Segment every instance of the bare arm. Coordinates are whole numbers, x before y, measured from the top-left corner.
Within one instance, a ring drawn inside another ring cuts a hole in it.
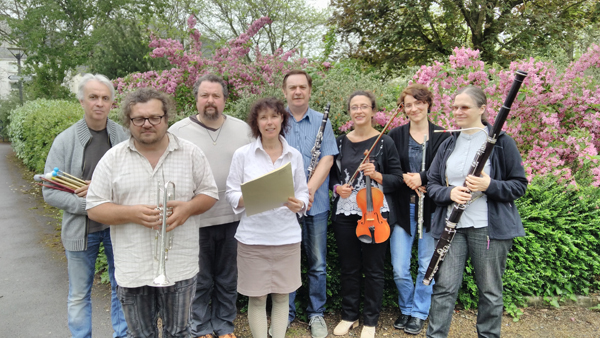
[[[93,220],[104,224],[113,225],[119,225],[129,223],[136,223],[150,228],[154,228],[162,224],[160,216],[160,211],[156,209],[156,205],[120,205],[108,202],[101,204],[90,209],[88,209],[88,217]]]
[[[307,184],[309,189],[309,192],[312,196],[323,183],[328,176],[331,168],[333,164],[333,155],[329,155],[321,158],[318,163],[313,175]]]

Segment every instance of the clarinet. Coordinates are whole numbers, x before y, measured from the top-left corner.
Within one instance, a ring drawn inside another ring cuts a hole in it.
[[[510,111],[513,102],[519,90],[524,79],[527,75],[527,72],[518,70],[515,75],[515,78],[508,94],[500,110],[490,133],[485,144],[479,149],[471,166],[469,171],[469,175],[480,176],[486,161],[489,157]],[[460,204],[454,203],[451,213],[446,220],[446,225],[437,245],[423,280],[423,285],[430,285],[436,272],[437,272],[449,249],[456,232],[456,227],[462,215],[468,204]],[[465,182],[462,186],[467,186]]]
[[[424,221],[424,207],[425,193],[423,192],[422,191],[419,197],[418,220],[418,229],[419,239],[422,239],[422,229]],[[422,145],[422,165],[421,172],[425,172],[426,168],[425,169],[426,163],[426,151],[427,139],[427,135],[424,136],[424,141]]]
[[[308,167],[308,175],[307,180],[310,180],[315,170],[318,163],[321,152],[320,150],[323,137],[330,109],[330,103],[328,103],[325,108],[321,125],[317,134],[316,138],[315,143],[311,151],[312,156],[310,163]]]

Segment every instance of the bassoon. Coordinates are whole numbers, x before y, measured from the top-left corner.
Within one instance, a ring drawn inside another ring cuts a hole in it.
[[[487,140],[478,151],[470,167],[468,175],[479,177],[491,153],[509,113],[513,102],[516,97],[519,90],[524,79],[527,75],[527,72],[518,70],[509,92],[497,116],[491,131],[488,135]],[[439,240],[423,280],[423,285],[430,285],[449,249],[456,232],[456,227],[462,215],[468,204],[462,204],[454,203],[451,213],[446,220],[446,224],[443,232]],[[462,185],[466,187],[466,182]]]
[[[330,103],[328,103],[324,110],[322,122],[316,137],[315,143],[311,151],[311,160],[307,170],[308,170],[308,174],[307,181],[311,178],[315,170],[318,163],[321,152],[320,151],[325,128],[328,119],[328,115],[330,110]]]

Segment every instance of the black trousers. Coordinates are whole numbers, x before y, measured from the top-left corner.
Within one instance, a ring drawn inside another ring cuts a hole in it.
[[[390,240],[379,244],[366,244],[359,241],[356,235],[357,222],[362,218],[355,215],[348,216],[336,215],[333,227],[338,249],[341,272],[342,320],[354,321],[359,319],[360,296],[361,292],[360,287],[361,277],[364,272],[365,277],[364,284],[365,288],[364,292],[363,321],[365,326],[376,326],[382,305],[384,282],[384,262]]]

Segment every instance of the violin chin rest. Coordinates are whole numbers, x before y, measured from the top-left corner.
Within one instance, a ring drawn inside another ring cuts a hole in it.
[[[366,244],[374,244],[373,238],[369,235],[362,235],[357,238],[362,242]]]

